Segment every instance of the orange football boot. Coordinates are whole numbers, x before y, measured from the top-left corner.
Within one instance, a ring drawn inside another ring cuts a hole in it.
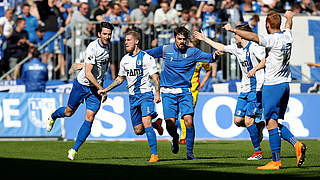
[[[275,161],[271,161],[265,165],[263,166],[258,167],[257,169],[264,170],[276,170],[281,168],[282,166],[281,159],[280,161],[276,161],[275,163]]]
[[[297,166],[300,168],[303,164],[305,160],[305,154],[307,147],[306,149],[306,145],[298,141],[295,145],[294,148],[296,152],[297,162]]]
[[[152,154],[150,159],[149,162],[151,163],[160,161],[159,160],[159,159],[158,155]]]

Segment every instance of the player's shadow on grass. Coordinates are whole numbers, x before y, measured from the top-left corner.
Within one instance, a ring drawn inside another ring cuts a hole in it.
[[[62,179],[69,178],[76,179],[74,178],[89,179],[117,179],[121,178],[128,179],[144,179],[144,177],[155,177],[159,179],[163,178],[168,179],[178,178],[189,179],[195,178],[200,179],[207,179],[228,178],[239,179],[243,178],[250,179],[261,179],[261,174],[257,174],[233,172],[225,172],[221,171],[221,167],[238,167],[251,165],[247,163],[238,163],[212,162],[206,163],[194,161],[190,161],[192,164],[185,163],[185,166],[173,166],[169,164],[154,163],[145,165],[121,165],[107,164],[108,162],[104,164],[100,163],[86,163],[59,161],[38,160],[6,158],[0,158],[0,168],[2,177],[7,177],[11,179],[18,177],[26,179],[29,177],[39,177],[49,179],[57,178]],[[279,174],[263,174],[263,178],[269,179],[276,178],[290,178],[291,180],[298,177],[292,175],[277,173]],[[205,170],[200,170],[202,165]],[[220,167],[220,171],[214,169]],[[195,167],[194,163],[198,163]],[[211,167],[208,171],[208,166]]]

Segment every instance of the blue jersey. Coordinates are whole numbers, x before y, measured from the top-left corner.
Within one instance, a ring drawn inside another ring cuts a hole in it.
[[[197,48],[193,47],[186,46],[184,50],[180,50],[175,46],[175,42],[174,44],[160,46],[155,48],[144,51],[150,55],[156,58],[164,58],[164,68],[162,74],[161,72],[161,77],[160,86],[163,87],[187,88],[191,87],[191,79],[193,75],[195,68],[197,62],[206,62],[210,63],[213,62],[213,53],[211,54],[203,52]]]
[[[44,92],[46,83],[48,80],[48,71],[47,66],[43,63],[37,58],[33,58],[31,61],[24,64],[22,70],[22,78],[26,86],[26,91],[29,92],[35,91]]]

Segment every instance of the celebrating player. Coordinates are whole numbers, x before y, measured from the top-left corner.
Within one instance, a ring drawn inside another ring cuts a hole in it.
[[[191,80],[191,90],[193,98],[193,107],[195,108],[197,102],[199,90],[203,87],[212,73],[212,68],[213,64],[209,63],[201,62],[197,62],[197,63],[195,67],[194,73]],[[183,119],[180,119],[181,134],[179,143],[182,144],[186,144],[186,127]],[[199,48],[200,44],[200,40],[194,38],[189,41],[189,46]],[[200,83],[200,72],[202,68],[205,69],[206,73],[204,77]]]
[[[160,118],[152,124],[152,119],[157,117],[157,114],[154,110],[154,103],[158,103],[161,101],[160,96],[160,82],[155,59],[139,48],[139,44],[141,39],[139,32],[130,29],[126,34],[125,39],[125,47],[128,54],[123,57],[120,63],[120,69],[117,77],[108,87],[103,90],[99,90],[99,94],[104,95],[108,92],[122,83],[126,79],[128,83],[130,108],[131,119],[135,134],[142,135],[146,132],[146,134],[151,151],[151,157],[149,162],[155,162],[159,161],[157,150],[157,144],[156,135],[153,128],[157,129],[159,134],[163,135],[163,129],[161,126],[162,121]],[[154,84],[156,94],[154,97],[152,90],[152,83],[149,76],[151,76]]]
[[[191,84],[191,79],[197,62],[205,62],[212,63],[214,58],[214,53],[211,54],[205,53],[194,47],[190,47],[186,45],[187,41],[189,38],[190,32],[184,27],[178,27],[174,29],[174,36],[175,42],[172,44],[160,46],[152,49],[146,50],[147,53],[156,58],[163,58],[164,64],[164,68],[161,74],[161,79],[160,83],[162,96],[164,119],[165,117],[167,131],[172,138],[172,151],[175,155],[179,150],[179,136],[177,132],[176,123],[179,113],[181,113],[181,118],[185,120],[186,131],[187,159],[193,160],[194,159],[198,159],[194,156],[193,151],[195,132],[193,121],[193,116],[194,112],[193,105],[193,98],[190,90]]]
[[[242,77],[240,94],[238,99],[234,116],[234,123],[239,127],[246,127],[250,135],[251,141],[253,145],[254,149],[254,154],[247,160],[258,160],[264,158],[261,150],[260,143],[263,137],[262,132],[265,125],[263,121],[261,121],[258,123],[254,122],[261,120],[262,113],[261,94],[261,88],[263,84],[264,78],[264,70],[258,71],[255,76],[248,78],[248,72],[254,67],[258,65],[260,61],[265,61],[265,48],[262,47],[251,41],[246,40],[237,35],[233,36],[237,44],[228,45],[226,46],[220,43],[215,42],[208,38],[202,33],[195,31],[194,36],[198,39],[204,41],[210,45],[214,48],[221,52],[227,52],[235,55],[236,56],[242,71]],[[237,25],[236,29],[252,32],[251,28],[247,25]]]
[[[68,158],[73,161],[79,149],[84,142],[90,133],[92,125],[94,118],[100,107],[101,103],[101,99],[106,99],[106,96],[104,94],[102,97],[98,94],[98,90],[102,90],[103,77],[109,62],[110,52],[110,41],[113,29],[113,25],[107,22],[102,22],[100,31],[98,33],[99,38],[89,44],[86,50],[86,56],[84,64],[84,68],[80,71],[77,77],[74,81],[72,89],[69,98],[68,103],[66,107],[61,107],[52,113],[48,119],[46,126],[48,133],[53,127],[54,123],[57,118],[69,117],[72,116],[77,109],[80,104],[85,100],[86,104],[86,111],[85,120],[80,129],[77,136],[76,141],[74,145],[68,152]]]
[[[301,167],[305,159],[306,146],[297,140],[287,127],[278,123],[278,119],[283,119],[285,114],[289,98],[289,82],[291,82],[291,74],[289,64],[293,40],[291,32],[292,26],[293,12],[287,11],[284,16],[286,17],[285,30],[281,31],[280,27],[281,23],[281,16],[273,11],[267,15],[266,22],[266,29],[268,33],[267,35],[258,35],[254,33],[232,28],[230,24],[224,26],[225,29],[234,33],[245,39],[256,42],[268,49],[268,54],[265,65],[265,79],[262,91],[262,105],[264,110],[264,114],[269,134],[269,140],[272,153],[272,161],[263,166],[257,168],[260,169],[266,170],[275,169],[280,169],[282,165],[280,158],[281,141],[281,137],[285,140],[292,144],[296,152],[297,162],[297,166]],[[280,138],[279,130],[280,129],[281,136]]]

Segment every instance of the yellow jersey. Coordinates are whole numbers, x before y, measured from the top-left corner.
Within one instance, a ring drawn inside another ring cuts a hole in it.
[[[200,74],[201,68],[203,68],[207,71],[211,71],[212,69],[212,67],[210,63],[198,62],[197,63],[195,67],[195,70],[191,80],[192,87],[191,88],[191,92],[192,92],[196,91],[200,83]]]

